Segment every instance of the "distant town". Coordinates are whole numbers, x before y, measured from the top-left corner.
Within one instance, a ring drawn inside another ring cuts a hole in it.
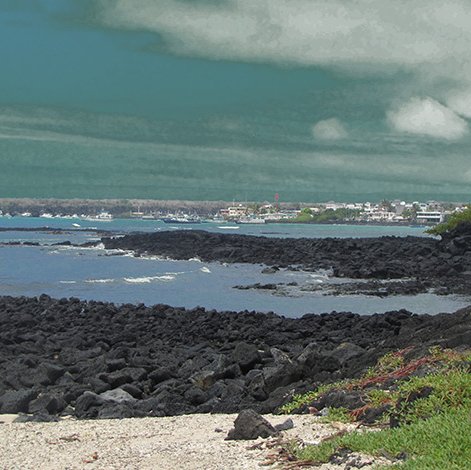
[[[66,218],[94,221],[108,221],[114,218],[135,218],[147,220],[161,220],[168,223],[198,223],[211,222],[244,224],[285,223],[335,223],[433,225],[444,221],[452,213],[462,211],[468,204],[431,201],[422,202],[418,201],[385,200],[378,202],[353,203],[345,202],[299,203],[279,203],[276,197],[274,202],[256,202],[190,201],[120,200],[69,200],[47,199],[40,200],[32,199],[0,199],[0,217],[5,218],[19,217]]]

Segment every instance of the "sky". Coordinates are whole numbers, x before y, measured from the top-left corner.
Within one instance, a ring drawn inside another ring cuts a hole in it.
[[[253,0],[0,0],[0,197],[121,198],[257,201],[271,201],[277,192],[281,201],[360,201],[389,199],[470,201],[471,165],[470,147],[471,141],[471,3],[467,0]]]

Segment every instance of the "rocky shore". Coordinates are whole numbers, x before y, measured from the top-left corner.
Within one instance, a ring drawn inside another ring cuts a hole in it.
[[[358,375],[388,351],[414,346],[413,354],[422,355],[432,344],[452,348],[471,344],[471,307],[452,314],[415,315],[402,311],[370,316],[341,313],[307,315],[299,319],[289,319],[275,315],[252,312],[215,312],[200,308],[188,310],[165,306],[121,305],[74,299],[53,299],[44,295],[38,298],[0,297],[0,413],[28,413],[34,415],[23,419],[52,420],[61,415],[72,415],[78,418],[112,418],[178,415],[192,413],[233,413],[248,408],[264,413],[274,412],[295,393],[309,390],[319,383]]]
[[[136,255],[155,255],[177,259],[186,259],[197,257],[206,262],[215,261],[233,263],[260,263],[271,267],[310,270],[331,269],[334,276],[346,278],[377,280],[400,280],[400,284],[381,285],[380,295],[403,293],[418,293],[433,290],[440,294],[458,293],[463,294],[471,292],[471,225],[467,224],[458,227],[440,240],[422,237],[393,237],[337,239],[333,238],[313,239],[281,239],[232,234],[221,234],[202,231],[185,231],[132,234],[120,237],[103,237],[102,242],[107,249],[133,250]],[[354,293],[355,288],[351,288],[349,293]]]

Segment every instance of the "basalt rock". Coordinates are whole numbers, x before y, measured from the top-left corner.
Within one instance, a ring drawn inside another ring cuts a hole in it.
[[[289,319],[277,315],[252,312],[213,312],[199,308],[188,310],[159,305],[148,307],[141,305],[115,305],[103,302],[55,299],[42,295],[38,298],[0,297],[0,412],[56,416],[72,413],[80,419],[133,416],[161,416],[200,412],[237,412],[249,408],[262,413],[274,412],[296,393],[304,393],[320,383],[358,376],[387,352],[411,346],[419,355],[434,345],[461,347],[468,346],[471,333],[471,307],[452,314],[415,315],[403,310],[368,316],[349,313],[310,314],[298,319]],[[330,396],[331,403],[349,407],[356,405],[355,397]]]
[[[251,440],[256,439],[259,437],[266,438],[271,436],[275,436],[278,432],[266,419],[253,410],[249,409],[240,412],[234,423],[234,428],[230,430],[226,439],[227,440]]]

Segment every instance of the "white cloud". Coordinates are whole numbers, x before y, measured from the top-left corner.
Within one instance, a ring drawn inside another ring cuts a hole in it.
[[[462,90],[450,93],[447,99],[447,104],[449,108],[450,108],[458,114],[471,119],[471,90]]]
[[[462,137],[468,133],[468,126],[467,122],[450,109],[431,98],[413,98],[396,109],[389,111],[387,116],[389,123],[395,130],[406,133],[430,136],[443,139],[452,140],[456,140]]]
[[[313,126],[312,131],[313,136],[317,139],[324,140],[337,140],[346,138],[349,135],[342,123],[336,118],[332,118],[324,120],[318,122]]]
[[[230,0],[218,2],[203,0],[101,0],[101,22],[111,27],[144,30],[159,33],[169,49],[173,53],[221,59],[313,65],[394,65],[433,69],[435,73],[449,77],[459,75],[464,79],[471,70],[471,56],[468,51],[471,40],[471,8],[468,0],[451,0],[445,3],[441,0]]]

